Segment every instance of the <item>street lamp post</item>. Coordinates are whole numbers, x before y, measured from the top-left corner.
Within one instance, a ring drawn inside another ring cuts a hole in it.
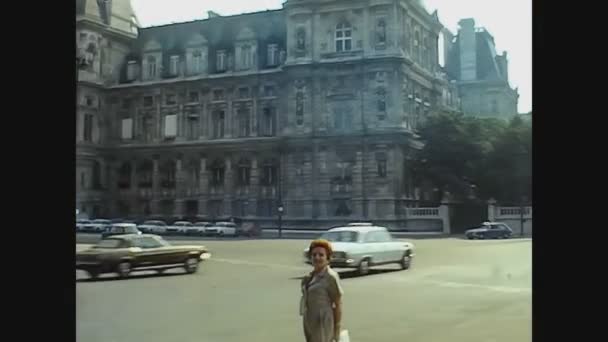
[[[282,202],[281,204],[280,202],[277,209],[278,213],[278,230],[279,238],[282,238],[282,217],[284,209]]]

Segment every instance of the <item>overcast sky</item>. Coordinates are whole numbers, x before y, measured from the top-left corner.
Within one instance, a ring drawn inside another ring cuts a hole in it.
[[[474,18],[477,26],[485,27],[495,38],[497,53],[507,50],[509,60],[509,76],[511,85],[519,88],[519,112],[524,114],[532,110],[532,19],[531,0],[425,0],[426,6],[429,11],[438,10],[441,22],[454,33],[457,33],[458,21],[463,18]],[[207,10],[212,10],[222,15],[228,15],[282,8],[283,0],[130,0],[142,27],[207,18]]]

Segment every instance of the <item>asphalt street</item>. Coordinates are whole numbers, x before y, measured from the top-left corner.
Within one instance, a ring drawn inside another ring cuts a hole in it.
[[[213,257],[202,264],[198,273],[188,276],[178,269],[159,276],[154,272],[140,272],[123,281],[109,275],[95,281],[88,281],[84,273],[76,272],[77,286],[77,341],[82,342],[266,342],[303,341],[301,319],[298,314],[300,277],[311,269],[302,262],[301,255],[308,242],[304,240],[258,240],[186,241],[173,241],[174,244],[203,244],[209,247]],[[416,257],[410,270],[402,271],[396,266],[388,265],[362,278],[349,271],[340,271],[344,292],[343,327],[349,330],[353,342],[413,341],[420,342],[464,341],[471,342],[531,341],[531,239],[473,241],[448,238],[444,239],[408,239],[417,246]],[[86,245],[77,245],[78,250]]]

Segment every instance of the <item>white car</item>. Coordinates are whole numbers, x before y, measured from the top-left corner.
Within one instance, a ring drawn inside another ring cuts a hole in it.
[[[371,266],[382,265],[394,263],[399,264],[402,269],[406,269],[410,268],[414,255],[414,245],[409,242],[396,240],[392,237],[387,228],[370,224],[351,224],[343,227],[333,228],[322,234],[321,239],[325,239],[331,242],[334,253],[330,261],[331,268],[353,268],[358,270],[359,274],[363,275],[368,273]],[[306,263],[310,264],[309,251],[307,247],[303,254]]]
[[[177,221],[172,224],[173,225],[167,226],[166,231],[167,234],[185,234],[188,228],[192,226],[192,223],[187,221]]]
[[[237,230],[236,224],[231,222],[218,222],[205,228],[205,235],[214,235],[222,237],[223,236],[236,236]]]
[[[185,233],[187,235],[196,235],[201,236],[205,235],[205,228],[210,226],[213,225],[209,222],[203,221],[198,221],[188,227]]]
[[[149,220],[144,222],[140,225],[137,228],[144,233],[155,234],[165,234],[167,226],[165,222],[164,221],[156,220]]]
[[[84,225],[84,231],[87,232],[101,233],[109,229],[112,225],[112,224],[111,220],[105,219],[95,219]]]

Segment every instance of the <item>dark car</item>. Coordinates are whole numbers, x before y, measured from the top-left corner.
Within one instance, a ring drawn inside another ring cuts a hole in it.
[[[465,236],[469,239],[484,239],[491,238],[489,239],[510,238],[513,232],[511,228],[505,223],[493,222],[484,222],[481,226],[471,229],[470,229],[465,232]]]
[[[104,239],[111,236],[129,234],[142,234],[142,232],[136,228],[138,227],[133,223],[115,223],[108,230],[102,233],[102,239]]]
[[[155,270],[159,272],[173,268],[184,268],[187,273],[193,273],[197,271],[200,262],[210,256],[206,247],[202,246],[172,246],[160,236],[145,234],[114,235],[105,239],[90,249],[76,253],[76,269],[83,270],[87,272],[91,278],[97,278],[100,274],[109,273],[116,273],[122,278],[126,278],[133,270]]]

